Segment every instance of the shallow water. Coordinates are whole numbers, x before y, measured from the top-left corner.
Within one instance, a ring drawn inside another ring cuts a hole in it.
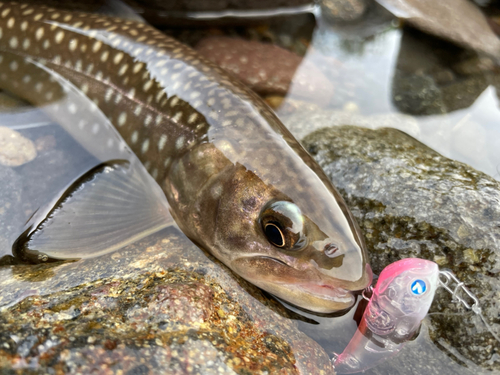
[[[290,117],[325,110],[345,121],[367,123],[374,127],[391,126],[406,132],[447,157],[461,161],[500,180],[500,129],[497,125],[500,118],[499,101],[494,83],[494,72],[485,71],[457,78],[457,80],[485,80],[480,89],[470,94],[469,105],[461,108],[463,100],[460,92],[431,108],[424,107],[419,114],[402,112],[395,103],[394,88],[397,70],[420,77],[426,77],[425,67],[419,70],[414,63],[426,58],[418,48],[404,48],[404,43],[413,43],[422,35],[412,36],[412,31],[399,29],[396,22],[385,14],[375,14],[359,25],[336,26],[316,15],[318,20],[308,42],[303,60],[295,75],[307,75],[311,63],[334,85],[334,95],[327,102],[319,104],[305,97],[300,83],[292,81],[290,90],[276,110],[286,124]],[[83,173],[101,162],[86,150],[58,125],[34,109],[20,111],[8,109],[0,117],[1,124],[15,128],[24,136],[40,145],[39,156],[45,157],[50,163],[16,167],[15,171],[21,176],[22,204],[18,209],[23,212],[12,232],[21,232],[25,222],[34,212],[54,199],[54,192],[60,192]],[[442,342],[439,347],[432,342],[425,322],[418,337],[409,343],[398,355],[374,369],[368,370],[366,374],[405,374],[426,373],[426,365],[436,374],[493,374],[483,370],[458,354],[455,349]],[[341,317],[320,317],[288,307],[311,320],[298,319],[299,329],[318,342],[329,355],[343,350],[357,328],[353,318],[355,308]],[[230,34],[255,35],[261,39],[275,37],[278,44],[297,50],[294,38],[303,33],[286,26],[279,27],[273,24],[269,27],[241,27],[219,28],[218,32]],[[3,299],[0,307],[6,308],[31,294],[54,292],[74,287],[84,280],[77,279],[71,284],[51,283],[49,274],[48,279],[39,281],[22,280],[21,287],[26,289]],[[166,30],[194,44],[208,31],[195,29]],[[291,129],[296,135],[301,136],[325,125],[308,123],[301,129]],[[297,24],[302,28],[312,21],[307,14]],[[0,269],[0,280],[14,277],[5,269]],[[0,257],[11,252],[8,247],[0,248]],[[96,280],[111,275],[102,273],[94,276]],[[75,273],[78,266],[64,266]],[[451,80],[445,84],[450,87],[455,81]],[[450,112],[449,108],[461,107]],[[421,86],[422,91],[430,88]],[[456,52],[450,47],[450,54]],[[86,260],[90,263],[100,260]]]

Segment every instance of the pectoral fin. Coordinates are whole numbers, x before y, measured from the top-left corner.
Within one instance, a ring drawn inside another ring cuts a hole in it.
[[[30,222],[30,226],[16,241],[13,247],[13,252],[16,257],[32,262],[42,262],[51,260],[89,258],[109,253],[168,226],[173,224],[166,199],[159,187],[140,164],[123,161],[104,163],[90,171],[73,183],[59,199],[44,212],[38,212]]]

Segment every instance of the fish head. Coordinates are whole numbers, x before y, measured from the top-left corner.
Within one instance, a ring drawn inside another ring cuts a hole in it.
[[[393,332],[400,337],[409,337],[415,332],[426,315],[434,298],[435,293],[439,283],[439,269],[436,263],[427,260],[415,258],[409,258],[392,263],[383,270],[374,289],[372,298],[365,314],[367,318],[367,325],[374,332],[380,335],[386,335]]]
[[[252,283],[285,301],[304,309],[320,313],[329,313],[350,308],[355,302],[354,291],[362,290],[372,282],[372,272],[368,264],[365,246],[353,219],[340,211],[334,198],[335,208],[329,211],[340,215],[344,226],[324,226],[325,220],[337,223],[339,218],[334,215],[328,218],[321,215],[322,223],[304,212],[320,205],[323,213],[331,201],[323,200],[317,201],[294,199],[281,191],[266,184],[252,172],[241,168],[221,190],[217,205],[218,214],[214,221],[216,235],[212,245],[216,248],[212,252],[236,273]]]

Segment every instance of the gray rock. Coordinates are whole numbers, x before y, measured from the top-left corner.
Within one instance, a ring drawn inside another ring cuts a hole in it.
[[[435,261],[443,268],[449,269],[479,297],[484,316],[496,334],[500,334],[500,203],[500,183],[464,164],[446,158],[407,135],[395,129],[370,130],[351,126],[324,128],[303,139],[304,146],[316,159],[339,190],[350,207],[362,229],[370,252],[373,271],[378,274],[388,264],[406,257],[420,257]],[[496,341],[479,318],[452,303],[450,296],[440,288],[431,309],[430,322],[430,339],[450,356],[479,365],[486,370],[500,370],[500,343]]]
[[[382,5],[398,17],[406,20],[413,26],[425,32],[450,41],[466,48],[470,49],[490,55],[496,59],[500,58],[500,40],[494,33],[488,24],[486,19],[478,7],[470,1],[466,0],[376,0]]]
[[[156,373],[189,374],[334,374],[329,358],[322,348],[298,329],[294,317],[277,302],[264,296],[261,291],[233,274],[218,262],[208,257],[176,229],[170,228],[114,253],[98,258],[63,264],[21,265],[0,268],[0,373],[9,373],[14,370],[37,373],[76,373],[137,374]]]

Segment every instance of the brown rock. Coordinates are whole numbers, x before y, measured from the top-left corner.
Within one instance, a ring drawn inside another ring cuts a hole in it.
[[[206,38],[199,42],[195,49],[207,58],[231,73],[261,95],[285,95],[293,83],[294,93],[309,100],[325,104],[329,102],[333,94],[333,89],[332,85],[319,69],[307,61],[303,62],[302,58],[293,53],[274,45],[234,38],[216,36]],[[297,70],[302,63],[301,69]]]
[[[332,375],[334,371],[327,355],[321,346],[298,330],[297,324],[288,311],[275,301],[264,296],[261,291],[233,274],[217,261],[213,261],[175,229],[168,229],[111,254],[98,258],[63,264],[21,265],[0,268],[0,373],[9,373],[16,370],[38,373],[159,374],[290,374]]]
[[[376,0],[398,17],[406,20],[415,27],[425,32],[453,42],[463,47],[487,54],[498,59],[500,58],[500,40],[491,29],[486,19],[478,7],[470,1],[466,0]]]

